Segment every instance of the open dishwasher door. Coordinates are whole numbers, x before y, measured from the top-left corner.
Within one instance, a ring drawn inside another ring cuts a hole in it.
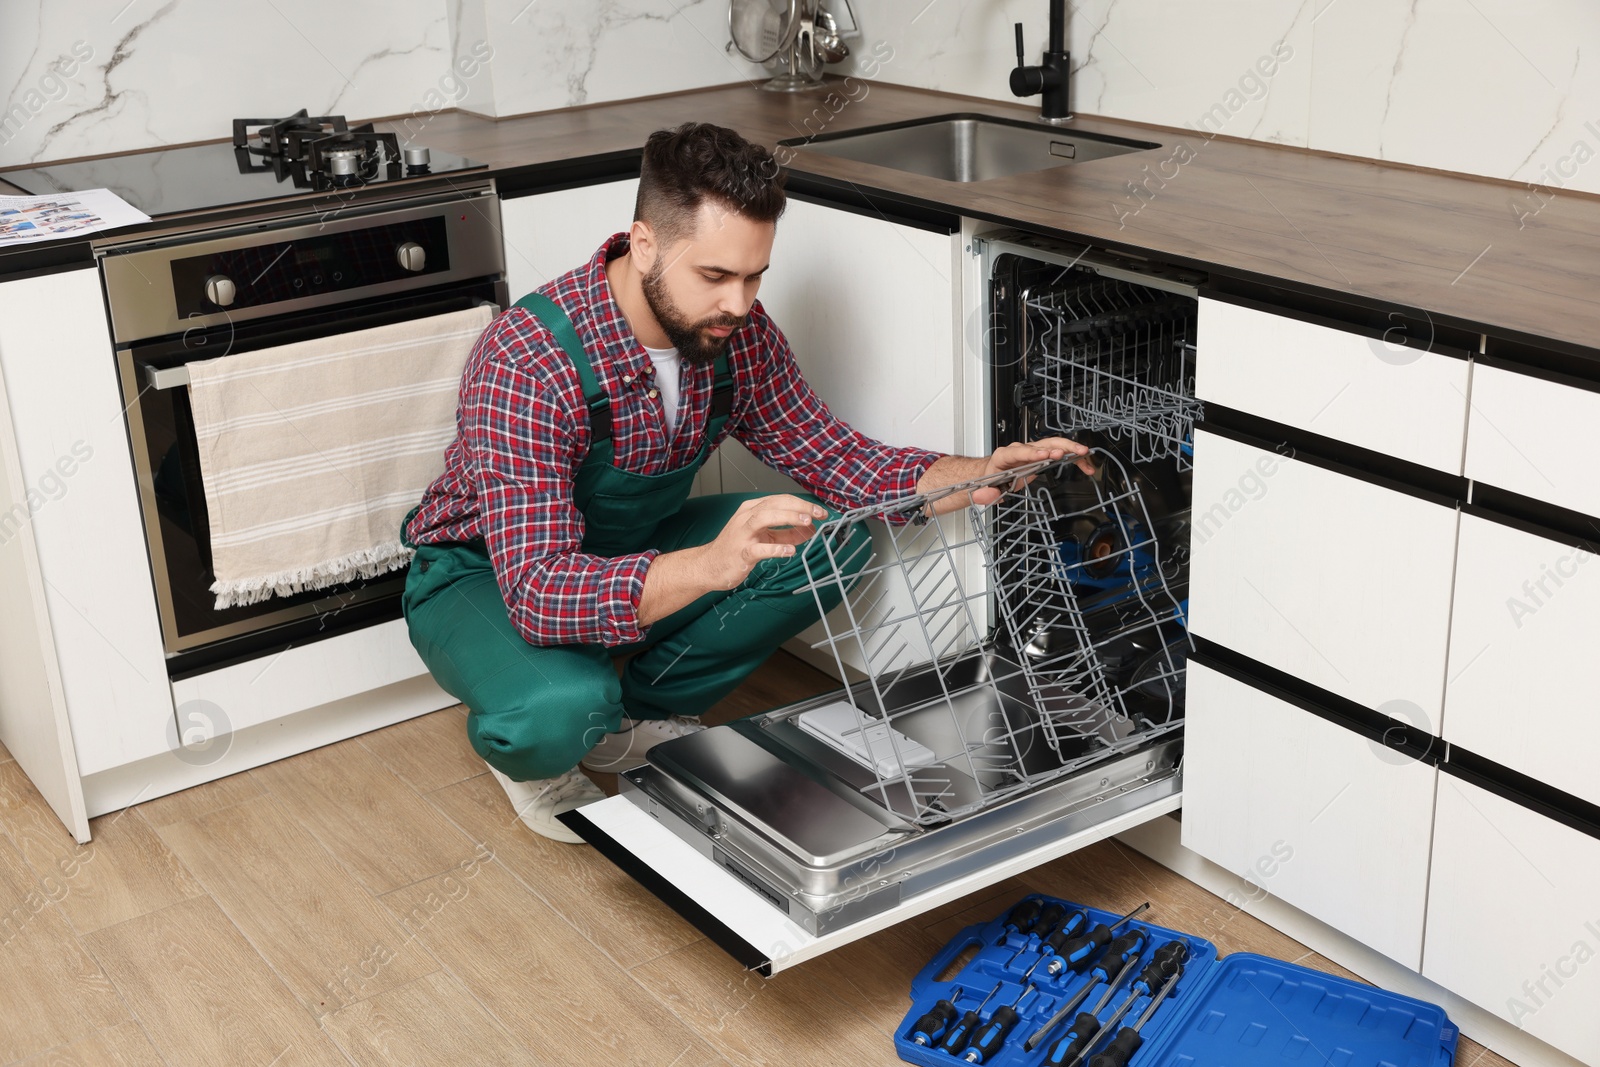
[[[824,640],[844,689],[658,745],[646,765],[619,775],[620,795],[566,814],[563,821],[747,967],[771,974],[1167,813],[1180,806],[1188,536],[1187,438],[1198,407],[1192,397],[1193,298],[1100,273],[1076,250],[1056,252],[1031,244],[993,249],[992,309],[1013,318],[995,362],[998,427],[1015,440],[1061,433],[1095,445],[1093,477],[1060,460],[852,512],[817,528],[831,561],[798,596],[843,591],[843,602],[823,619]],[[1007,490],[998,503],[922,519],[937,500],[990,485]],[[870,554],[854,580],[836,577],[854,570],[847,552]],[[861,522],[880,528],[874,541],[849,535]],[[966,562],[975,552],[984,561],[980,578]]]

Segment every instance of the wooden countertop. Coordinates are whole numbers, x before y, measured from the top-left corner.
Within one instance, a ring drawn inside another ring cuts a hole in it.
[[[847,182],[866,192],[945,206],[954,213],[1090,241],[1324,294],[1345,294],[1428,312],[1442,323],[1529,340],[1543,338],[1600,350],[1600,195],[1558,192],[1541,211],[1527,186],[1199,134],[1192,131],[1086,117],[1066,127],[1160,143],[1163,148],[979,183],[954,183],[805,151],[794,153],[791,172]],[[858,80],[836,89],[832,115],[825,94],[775,95],[740,85],[498,120],[457,113],[436,115],[415,135],[425,143],[508,168],[637,149],[651,130],[693,119],[726,125],[770,147],[784,139],[959,112],[1029,119],[1037,108]],[[1142,202],[1129,192],[1128,182],[1144,182],[1154,196]],[[1519,227],[1516,205],[1536,214]]]
[[[1323,296],[1351,296],[1430,314],[1438,323],[1530,342],[1544,339],[1600,357],[1600,195],[1544,191],[1542,202],[1523,184],[1469,177],[1141,124],[1083,116],[1064,127],[1159,143],[1162,148],[979,183],[954,183],[801,150],[788,162],[791,172],[884,198],[1155,256],[1237,277]],[[450,111],[411,120],[409,134],[427,145],[482,160],[508,179],[530,167],[559,172],[563,163],[637,153],[650,131],[693,119],[726,125],[769,147],[781,140],[951,113],[976,113],[1029,120],[1036,108],[853,79],[814,94],[772,94],[740,84],[498,120]],[[1144,184],[1143,200],[1131,193],[1129,182]]]

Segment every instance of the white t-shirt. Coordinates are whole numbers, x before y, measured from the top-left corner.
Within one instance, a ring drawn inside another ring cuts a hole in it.
[[[655,368],[655,386],[658,391],[669,438],[675,434],[678,418],[681,358],[677,348],[659,349],[644,347]]]

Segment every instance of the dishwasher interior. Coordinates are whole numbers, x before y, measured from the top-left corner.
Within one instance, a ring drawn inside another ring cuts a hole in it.
[[[818,527],[831,566],[818,567],[804,596],[843,588],[843,603],[825,618],[821,642],[846,685],[835,692],[659,745],[644,766],[621,775],[621,791],[670,830],[814,935],[881,913],[927,890],[1176,796],[1181,787],[1191,432],[1200,409],[1192,393],[1198,275],[1007,232],[982,241],[990,319],[988,363],[994,442],[1064,435],[1094,447],[1092,476],[1066,460],[1041,463],[959,486],[856,510]],[[1005,490],[998,502],[926,518],[932,504],[985,485]],[[883,524],[874,543],[847,536],[860,523]],[[851,580],[837,577],[846,562],[860,567]]]

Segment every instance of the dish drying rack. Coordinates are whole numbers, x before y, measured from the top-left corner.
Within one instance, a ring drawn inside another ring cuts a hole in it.
[[[1076,285],[1059,283],[1025,299],[1023,351],[1037,386],[1042,386],[1046,423],[1066,434],[1095,431],[1123,445],[1134,464],[1173,458],[1181,471],[1191,466],[1193,424],[1202,414],[1202,403],[1194,398],[1195,338],[1195,300],[1119,279],[1104,277],[1080,268],[1065,275],[1068,283],[1076,276],[1082,279]]]
[[[1181,725],[1183,671],[1188,647],[1182,605],[1169,587],[1160,544],[1136,483],[1118,457],[1097,451],[1093,478],[1075,472],[1076,459],[1046,461],[900,501],[856,509],[817,528],[828,566],[813,571],[807,556],[808,591],[819,600],[842,589],[840,608],[822,615],[823,639],[846,686],[840,700],[856,714],[855,759],[866,771],[860,791],[903,818],[924,827],[961,818],[1163,737]],[[998,502],[926,520],[933,504],[986,486],[1006,490]],[[1070,509],[1060,486],[1072,477],[1090,480],[1093,505],[1079,487]],[[885,521],[876,543],[848,536],[859,523]],[[979,552],[987,581],[975,578],[964,561]],[[854,578],[839,577],[862,563]]]

